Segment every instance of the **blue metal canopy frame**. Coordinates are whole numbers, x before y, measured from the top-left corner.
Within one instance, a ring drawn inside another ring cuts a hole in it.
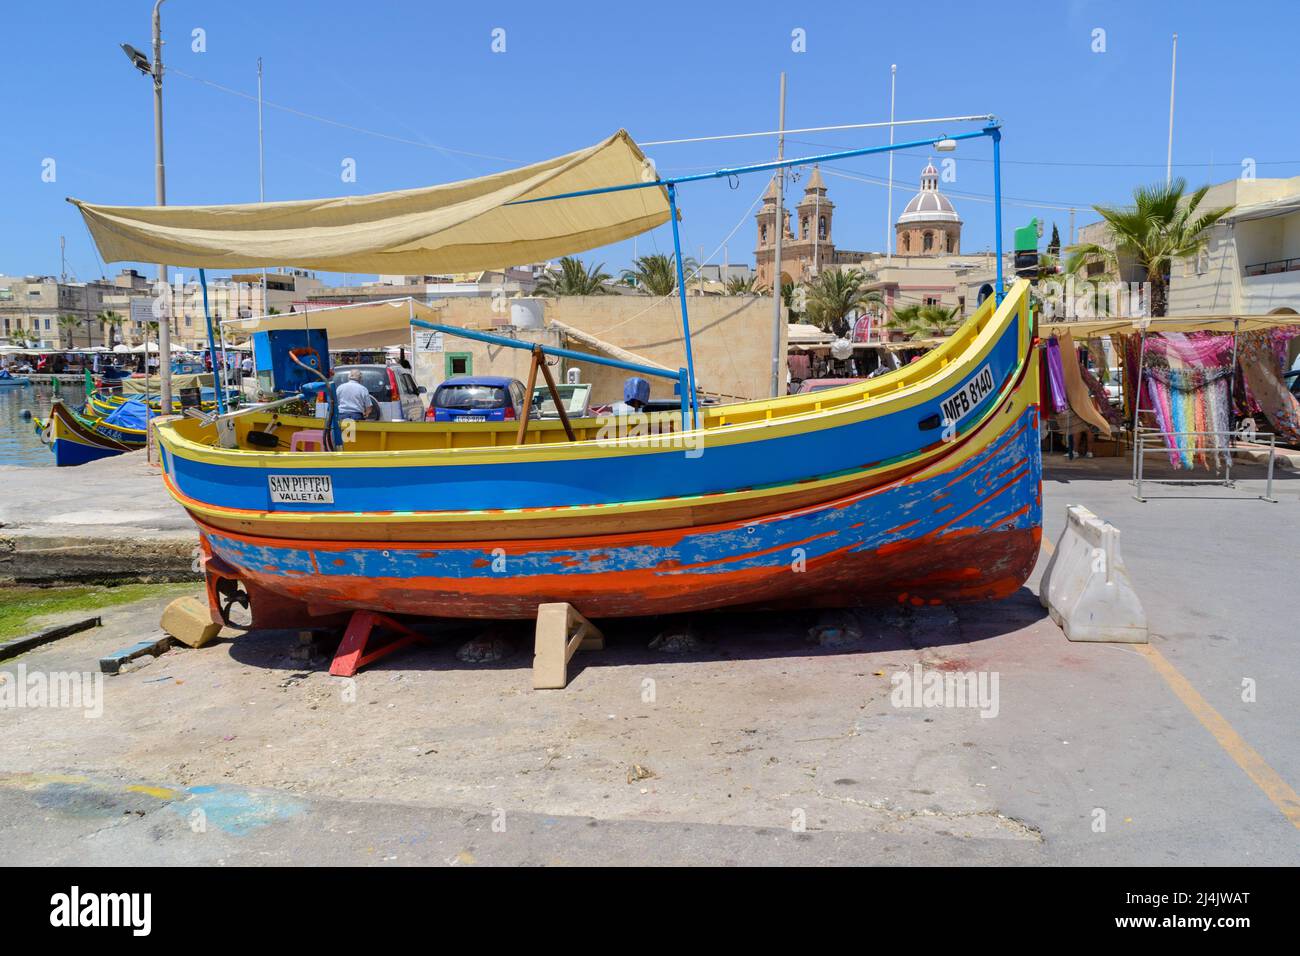
[[[603,187],[515,201],[508,205],[520,205],[656,187],[666,189],[672,226],[678,291],[683,327],[686,367],[674,372],[561,348],[541,347],[544,353],[631,371],[639,374],[676,380],[682,401],[682,424],[685,429],[688,414],[695,427],[700,427],[701,421],[694,373],[693,354],[680,238],[677,186],[684,183],[732,177],[824,162],[985,137],[992,138],[993,152],[996,267],[996,302],[1000,303],[1004,294],[1000,154],[1001,128],[995,122],[980,130],[954,135],[943,135],[889,145],[847,150],[737,167],[722,168],[713,172]],[[532,350],[537,346],[506,337],[412,319],[410,325],[506,347]],[[205,270],[199,269],[208,339],[216,367],[215,338],[207,301]],[[222,389],[217,389],[218,412],[224,412]]]
[[[515,201],[510,206],[657,187],[666,189],[672,225],[678,289],[682,318],[686,360],[686,371],[690,411],[696,427],[701,423],[694,375],[693,354],[682,260],[676,186],[685,183],[730,177],[914,148],[985,137],[991,138],[993,146],[996,270],[996,302],[1000,303],[1004,295],[1000,155],[1001,127],[992,123],[981,130],[953,135],[944,135],[888,145],[847,150],[737,167],[723,168],[712,172],[597,188]],[[632,369],[630,365],[606,359],[605,364]],[[687,397],[684,393],[683,404],[685,413]]]
[[[686,426],[688,405],[687,401],[688,389],[691,379],[687,369],[680,369],[675,372],[666,369],[632,363],[564,348],[538,345],[495,334],[429,322],[412,318],[409,325],[489,344],[530,351],[539,348],[546,354],[622,369],[643,375],[668,379],[677,383],[682,400],[682,425]]]

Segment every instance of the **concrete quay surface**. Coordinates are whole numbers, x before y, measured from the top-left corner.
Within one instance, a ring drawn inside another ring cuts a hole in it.
[[[1279,478],[1276,504],[1257,500],[1263,481],[1243,468],[1239,488],[1152,487],[1168,496],[1137,503],[1123,459],[1063,460],[1051,457],[1044,482],[1045,540],[1059,536],[1067,504],[1082,503],[1122,529],[1124,557],[1151,620],[1149,647],[1069,643],[1047,617],[1035,594],[1047,552],[1025,588],[1004,602],[858,615],[861,637],[832,646],[809,641],[816,613],[697,615],[691,621],[699,643],[673,655],[649,649],[651,638],[682,623],[669,620],[603,622],[608,649],[579,653],[566,690],[532,691],[528,627],[496,627],[515,652],[497,663],[464,664],[455,651],[478,627],[400,651],[347,680],[328,675],[328,648],[303,647],[294,633],[227,631],[202,650],[175,649],[105,681],[101,716],[69,708],[0,709],[0,855],[14,863],[487,865],[496,864],[1300,864],[1300,702],[1293,625],[1300,615],[1290,544],[1300,531],[1300,479]],[[7,661],[0,671],[91,672],[102,655],[155,634],[165,597],[103,611],[104,625]],[[921,672],[999,675],[997,708],[899,705],[890,698],[895,674]]]
[[[158,466],[149,463],[143,450],[72,468],[0,467],[0,581],[49,582],[198,579],[192,568],[199,537],[191,520],[166,492]]]

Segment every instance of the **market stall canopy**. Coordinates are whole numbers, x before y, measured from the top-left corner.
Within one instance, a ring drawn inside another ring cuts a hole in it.
[[[1149,333],[1221,332],[1225,333],[1253,331],[1281,326],[1300,326],[1300,314],[1275,314],[1271,315],[1241,315],[1173,316],[1147,319],[1139,318],[1114,318],[1090,320],[1040,320],[1039,336],[1057,335],[1067,331],[1077,340],[1108,334],[1138,334],[1144,329]]]
[[[541,261],[602,246],[638,235],[667,221],[669,210],[665,188],[640,188],[547,202],[518,203],[554,195],[641,182],[654,172],[628,134],[621,130],[593,147],[520,168],[443,185],[368,195],[301,201],[203,206],[105,206],[69,199],[80,209],[104,261],[134,261],[200,268],[247,268],[283,266],[351,273],[414,274],[465,272]]]

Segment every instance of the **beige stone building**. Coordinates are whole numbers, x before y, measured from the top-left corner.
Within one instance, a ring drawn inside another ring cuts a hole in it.
[[[782,283],[806,283],[825,268],[842,265],[856,265],[868,253],[837,249],[833,239],[834,203],[828,198],[825,183],[818,167],[814,166],[804,189],[803,195],[791,209],[788,205],[784,212],[781,265]],[[773,177],[756,218],[757,243],[755,252],[757,287],[764,290],[772,290],[775,258],[777,208],[776,181]],[[792,198],[787,190],[786,203]]]
[[[895,254],[903,256],[935,256],[960,254],[962,221],[950,200],[938,190],[938,171],[931,161],[921,172],[920,189],[907,204],[895,223]]]
[[[962,219],[951,201],[939,191],[939,172],[930,162],[920,172],[919,188],[895,221],[894,249],[888,253],[854,251],[838,248],[833,241],[834,202],[829,198],[820,170],[814,168],[797,203],[788,212],[782,249],[782,280],[805,285],[827,268],[859,268],[874,276],[869,288],[881,293],[884,302],[871,336],[876,338],[896,309],[911,305],[933,305],[957,310],[957,316],[967,316],[995,289],[996,261],[993,251],[962,254]],[[772,288],[776,217],[775,179],[756,218],[757,242],[755,257],[759,288]],[[1005,280],[1011,282],[1013,254],[1004,257]]]
[[[590,337],[675,371],[685,365],[680,308],[676,299],[609,295],[584,297],[561,297],[543,300],[544,329],[532,330],[503,325],[503,313],[493,308],[492,299],[480,297],[436,301],[443,324],[481,330],[596,354],[605,354],[583,339]],[[689,308],[697,385],[707,392],[733,398],[756,398],[768,395],[771,371],[772,298],[755,296],[691,296]],[[418,382],[432,390],[441,380],[457,375],[504,375],[526,381],[530,358],[529,353],[445,335],[440,352],[414,352],[413,368]],[[603,366],[555,360],[552,370],[560,382],[571,365],[579,368],[580,380],[593,385],[592,404],[608,404],[621,398],[623,382],[631,373]],[[673,381],[650,378],[652,397],[673,398]],[[409,341],[409,336],[399,332],[392,344]],[[582,338],[566,333],[564,326],[580,331]],[[781,355],[787,344],[782,336]]]
[[[132,269],[124,269],[113,279],[101,278],[87,282],[71,281],[51,276],[0,276],[0,343],[11,344],[18,338],[34,341],[37,348],[62,348],[106,346],[111,334],[99,317],[102,312],[115,311],[128,318],[130,296],[146,294],[151,287],[150,280]],[[74,329],[64,329],[59,322],[61,316],[73,316],[80,321]]]

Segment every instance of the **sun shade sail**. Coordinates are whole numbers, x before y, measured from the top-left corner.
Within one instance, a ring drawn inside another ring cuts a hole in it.
[[[143,262],[198,268],[243,268],[284,266],[352,273],[411,274],[468,272],[535,262],[591,249],[637,235],[669,220],[667,196],[662,186],[511,206],[517,201],[644,181],[647,169],[644,155],[624,130],[592,147],[521,168],[449,184],[368,195],[302,201],[204,206],[129,207],[97,205],[70,199],[80,209],[104,260]]]

